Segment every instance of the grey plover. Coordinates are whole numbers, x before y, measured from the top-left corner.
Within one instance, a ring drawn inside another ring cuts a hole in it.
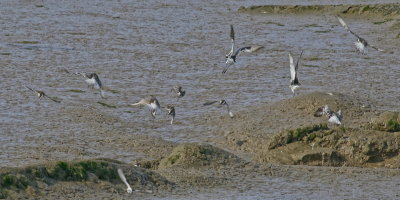
[[[182,88],[181,86],[174,86],[173,89],[170,90],[174,92],[177,94],[178,98],[178,99],[183,97],[184,95],[185,97],[185,92]]]
[[[118,169],[117,171],[119,176],[121,180],[127,187],[127,191],[129,194],[132,193],[132,189],[128,183],[124,174],[122,170],[123,169],[118,168]]]
[[[315,117],[319,117],[325,115],[328,117],[328,122],[338,125],[341,125],[341,120],[342,122],[343,116],[341,110],[335,112],[330,109],[328,105],[325,105],[325,106],[318,108],[316,112],[314,114]]]
[[[138,102],[130,105],[133,105],[131,106],[143,105],[148,106],[146,107],[150,108],[152,117],[155,118],[157,111],[160,110],[161,107],[158,100],[153,96],[149,96],[149,97],[142,99]]]
[[[291,78],[290,80],[290,84],[289,86],[294,96],[295,94],[295,90],[299,88],[301,84],[299,83],[298,76],[298,72],[299,62],[303,53],[303,51],[301,51],[301,53],[296,63],[296,65],[294,65],[293,57],[292,57],[291,53],[289,53],[290,69]]]
[[[173,106],[169,105],[167,105],[166,109],[168,113],[168,115],[172,117],[171,122],[170,120],[171,125],[172,125],[175,118],[176,113],[175,112],[175,108]]]
[[[349,29],[348,25],[347,25],[341,17],[337,16],[337,18],[342,26],[349,32],[357,38],[357,41],[355,42],[354,43],[358,51],[364,54],[368,53],[368,48],[366,47],[370,46],[370,47],[375,49],[375,50],[383,52],[384,50],[378,48],[370,44],[364,39],[362,38],[358,35]]]
[[[59,103],[62,102],[54,98],[47,96],[43,91],[35,90],[27,86],[25,86],[26,88],[36,93],[36,94],[39,98],[40,100],[43,96],[43,98],[47,98],[55,102]]]
[[[220,106],[221,105],[226,106],[228,113],[231,118],[235,117],[234,116],[232,112],[230,110],[229,104],[223,99],[219,101],[210,101],[203,104],[203,106],[206,106],[211,105],[218,102]]]
[[[234,32],[233,25],[230,25],[230,28],[231,48],[230,52],[225,56],[227,60],[226,61],[226,65],[222,72],[222,73],[226,73],[226,72],[229,68],[229,67],[235,63],[236,63],[237,56],[242,52],[248,52],[250,53],[255,52],[265,47],[257,45],[253,46],[248,46],[240,48],[238,48],[235,52],[235,36]]]
[[[76,73],[79,74],[86,78],[85,82],[89,85],[87,86],[95,89],[99,89],[102,98],[105,98],[105,94],[104,94],[102,82],[100,80],[97,74],[95,73],[89,73],[91,74],[83,73]]]

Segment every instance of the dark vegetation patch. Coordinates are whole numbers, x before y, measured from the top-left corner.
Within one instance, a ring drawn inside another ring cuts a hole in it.
[[[288,131],[287,144],[297,141],[299,141],[303,139],[303,138],[307,136],[309,141],[315,138],[315,134],[313,135],[309,135],[312,133],[318,131],[324,130],[328,130],[328,128],[327,124],[320,124],[318,125],[309,126],[302,128],[297,128],[296,130],[292,130]]]
[[[19,193],[33,193],[40,194],[38,183],[43,183],[46,185],[53,185],[60,181],[67,181],[90,182],[94,183],[98,181],[103,181],[115,183],[122,183],[119,178],[117,171],[118,168],[124,168],[125,175],[132,186],[139,187],[142,185],[150,185],[154,187],[172,185],[174,184],[159,175],[151,171],[145,169],[127,165],[120,162],[107,159],[96,160],[72,161],[71,162],[61,161],[45,165],[40,165],[28,167],[21,169],[10,169],[2,170],[0,174],[0,198],[9,198],[8,193],[12,191]]]
[[[85,91],[77,89],[69,89],[71,90],[67,90],[67,92],[80,93],[85,93]]]
[[[98,101],[97,103],[105,107],[110,108],[116,108],[116,106],[112,105],[102,102]]]

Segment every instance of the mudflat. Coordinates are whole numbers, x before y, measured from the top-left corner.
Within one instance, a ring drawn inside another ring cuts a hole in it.
[[[243,3],[239,1],[207,2],[189,1],[185,3],[170,1],[163,3],[148,1],[141,4],[127,1],[117,3],[100,1],[66,2],[63,6],[55,2],[32,1],[19,3],[4,0],[0,7],[4,37],[0,37],[1,75],[0,90],[3,95],[0,99],[1,132],[0,137],[0,197],[6,199],[275,199],[400,199],[400,158],[399,153],[400,127],[398,78],[400,74],[398,57],[399,49],[399,4],[384,1],[380,4],[353,1],[346,5],[330,5],[299,2],[276,2],[263,6],[264,2]],[[235,25],[237,45],[263,45],[266,49],[255,54],[243,55],[227,73],[222,75],[226,51],[230,48],[229,23]],[[174,125],[169,125],[170,119],[164,110],[153,119],[145,108],[127,106],[151,94],[157,96],[162,106],[170,104],[175,106],[177,114]],[[300,63],[299,79],[301,83],[298,95],[293,97],[289,88],[289,68],[288,51],[296,55],[304,49],[304,56]],[[336,14],[344,18],[352,30],[385,52],[370,50],[367,55],[356,53],[353,43],[356,39],[339,25]],[[87,88],[82,77],[66,72],[97,72],[104,85],[106,98],[102,99],[98,91]],[[343,112],[343,124],[339,126],[328,123],[326,116],[314,117],[315,110],[324,105]],[[38,98],[23,85],[46,91],[47,95],[60,99],[60,104]],[[226,99],[235,117],[230,118],[224,107],[215,105],[204,107],[203,102]],[[122,169],[134,192],[130,195],[116,173],[118,168]],[[174,85],[183,85],[186,95],[178,100],[170,91]]]

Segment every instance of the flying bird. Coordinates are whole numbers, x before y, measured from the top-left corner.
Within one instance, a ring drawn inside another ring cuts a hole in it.
[[[223,100],[217,101],[210,101],[203,104],[203,106],[206,106],[211,105],[218,102],[220,106],[221,105],[226,106],[229,116],[232,118],[235,116],[233,114],[230,110],[230,108],[228,104],[225,100],[221,99]]]
[[[62,102],[54,98],[47,96],[43,91],[35,90],[27,86],[25,86],[26,88],[36,93],[40,100],[43,96],[43,98],[47,98],[55,102],[59,103]]]
[[[173,106],[169,105],[167,105],[166,109],[168,113],[168,115],[172,117],[171,122],[170,120],[171,125],[172,125],[175,118],[176,113],[175,112],[175,108]]]
[[[155,118],[157,111],[160,110],[161,107],[158,100],[153,96],[151,96],[140,100],[139,102],[130,105],[133,105],[131,106],[143,105],[148,106],[146,107],[150,108],[152,117]]]
[[[132,189],[128,183],[124,174],[122,170],[123,169],[118,168],[118,169],[117,171],[119,176],[121,180],[127,187],[127,191],[129,194],[132,193]]]
[[[341,110],[335,112],[331,110],[330,109],[328,105],[326,105],[323,107],[318,108],[316,112],[314,114],[315,117],[319,117],[325,115],[328,117],[328,122],[338,125],[341,125],[341,120],[342,122],[343,116]]]
[[[226,72],[229,68],[229,67],[235,63],[236,63],[236,59],[238,55],[242,52],[246,52],[250,53],[255,52],[265,47],[257,45],[253,46],[248,46],[240,48],[235,51],[235,36],[234,32],[233,25],[230,25],[230,28],[231,48],[230,52],[225,56],[227,60],[226,61],[226,65],[222,72],[222,73],[226,73]]]
[[[103,86],[97,74],[95,73],[89,73],[91,74],[83,73],[76,73],[79,74],[86,78],[85,82],[89,85],[87,86],[95,89],[99,89],[102,98],[106,98],[105,97],[103,89]]]
[[[362,38],[352,31],[350,29],[348,26],[341,17],[337,16],[338,19],[341,25],[349,32],[357,38],[357,41],[355,42],[354,43],[358,51],[364,54],[368,53],[368,48],[366,47],[370,46],[370,47],[375,49],[375,50],[383,52],[384,50],[378,48],[370,44],[364,39]]]
[[[301,84],[299,83],[298,76],[298,72],[299,62],[303,53],[303,51],[301,51],[301,53],[296,63],[296,65],[294,65],[294,61],[292,56],[290,52],[289,54],[290,68],[291,79],[290,80],[290,84],[289,86],[293,93],[294,96],[295,94],[295,90],[300,87]]]
[[[173,89],[170,90],[174,92],[177,94],[178,98],[178,99],[183,97],[184,95],[185,97],[185,92],[182,88],[181,86],[174,86]]]

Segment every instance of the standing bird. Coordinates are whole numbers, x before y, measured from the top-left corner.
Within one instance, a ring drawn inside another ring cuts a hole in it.
[[[338,125],[341,125],[341,122],[343,118],[343,116],[341,112],[341,110],[340,110],[336,112],[333,112],[329,113],[328,118],[328,122]]]
[[[225,105],[227,108],[228,113],[231,118],[235,117],[234,116],[232,112],[231,113],[230,108],[228,104],[225,100],[221,99],[223,100],[217,101],[212,101],[204,103],[203,106],[206,106],[211,105],[218,102],[220,105]]]
[[[298,72],[299,62],[303,53],[303,51],[301,51],[301,53],[296,63],[296,65],[294,65],[293,57],[292,57],[291,53],[289,53],[290,69],[291,78],[290,80],[290,84],[289,86],[293,93],[293,96],[295,96],[295,90],[300,87],[301,84],[299,83],[298,78]]]
[[[178,98],[178,99],[183,97],[184,95],[185,97],[185,91],[181,89],[183,88],[180,86],[174,86],[173,89],[170,90],[174,92],[177,94]]]
[[[59,103],[62,101],[57,100],[54,98],[47,96],[43,91],[35,90],[27,86],[25,86],[26,88],[36,93],[40,100],[42,97],[47,98],[57,103]]]
[[[328,122],[338,125],[341,125],[341,120],[342,122],[343,116],[341,110],[340,110],[336,112],[331,111],[328,105],[326,105],[323,107],[318,108],[316,112],[314,114],[315,117],[319,117],[323,115],[326,115],[328,118]]]
[[[230,25],[231,30],[230,32],[231,44],[232,44],[230,52],[225,56],[227,60],[226,61],[226,65],[222,72],[222,73],[226,73],[226,72],[229,68],[229,67],[235,63],[236,63],[236,59],[238,55],[242,52],[248,52],[250,53],[255,52],[265,47],[257,45],[253,46],[249,46],[240,48],[235,51],[234,46],[235,48],[235,36],[234,32],[233,25]]]
[[[367,47],[369,46],[375,49],[375,50],[383,52],[384,50],[378,48],[370,44],[368,44],[366,40],[362,38],[352,31],[351,31],[347,25],[341,17],[337,16],[338,19],[340,23],[345,29],[346,30],[356,37],[357,37],[357,41],[355,42],[354,43],[358,51],[364,54],[368,53],[368,51]]]
[[[155,118],[156,112],[161,109],[159,108],[161,107],[158,100],[153,96],[151,96],[144,99],[142,99],[138,102],[130,105],[135,106],[140,105],[144,105],[150,108],[152,117]]]
[[[173,106],[169,105],[167,105],[166,109],[168,113],[168,115],[172,117],[171,122],[170,120],[171,125],[172,125],[175,118],[176,113],[175,112],[175,108]]]
[[[123,169],[118,168],[118,169],[117,171],[119,176],[121,180],[127,187],[127,191],[129,194],[132,193],[132,189],[128,183],[124,174],[122,170]]]
[[[86,80],[85,80],[88,85],[88,87],[94,88],[96,89],[100,89],[100,93],[102,98],[106,98],[105,97],[102,84],[97,74],[95,73],[88,74],[86,73],[76,73],[79,74],[86,78]]]

